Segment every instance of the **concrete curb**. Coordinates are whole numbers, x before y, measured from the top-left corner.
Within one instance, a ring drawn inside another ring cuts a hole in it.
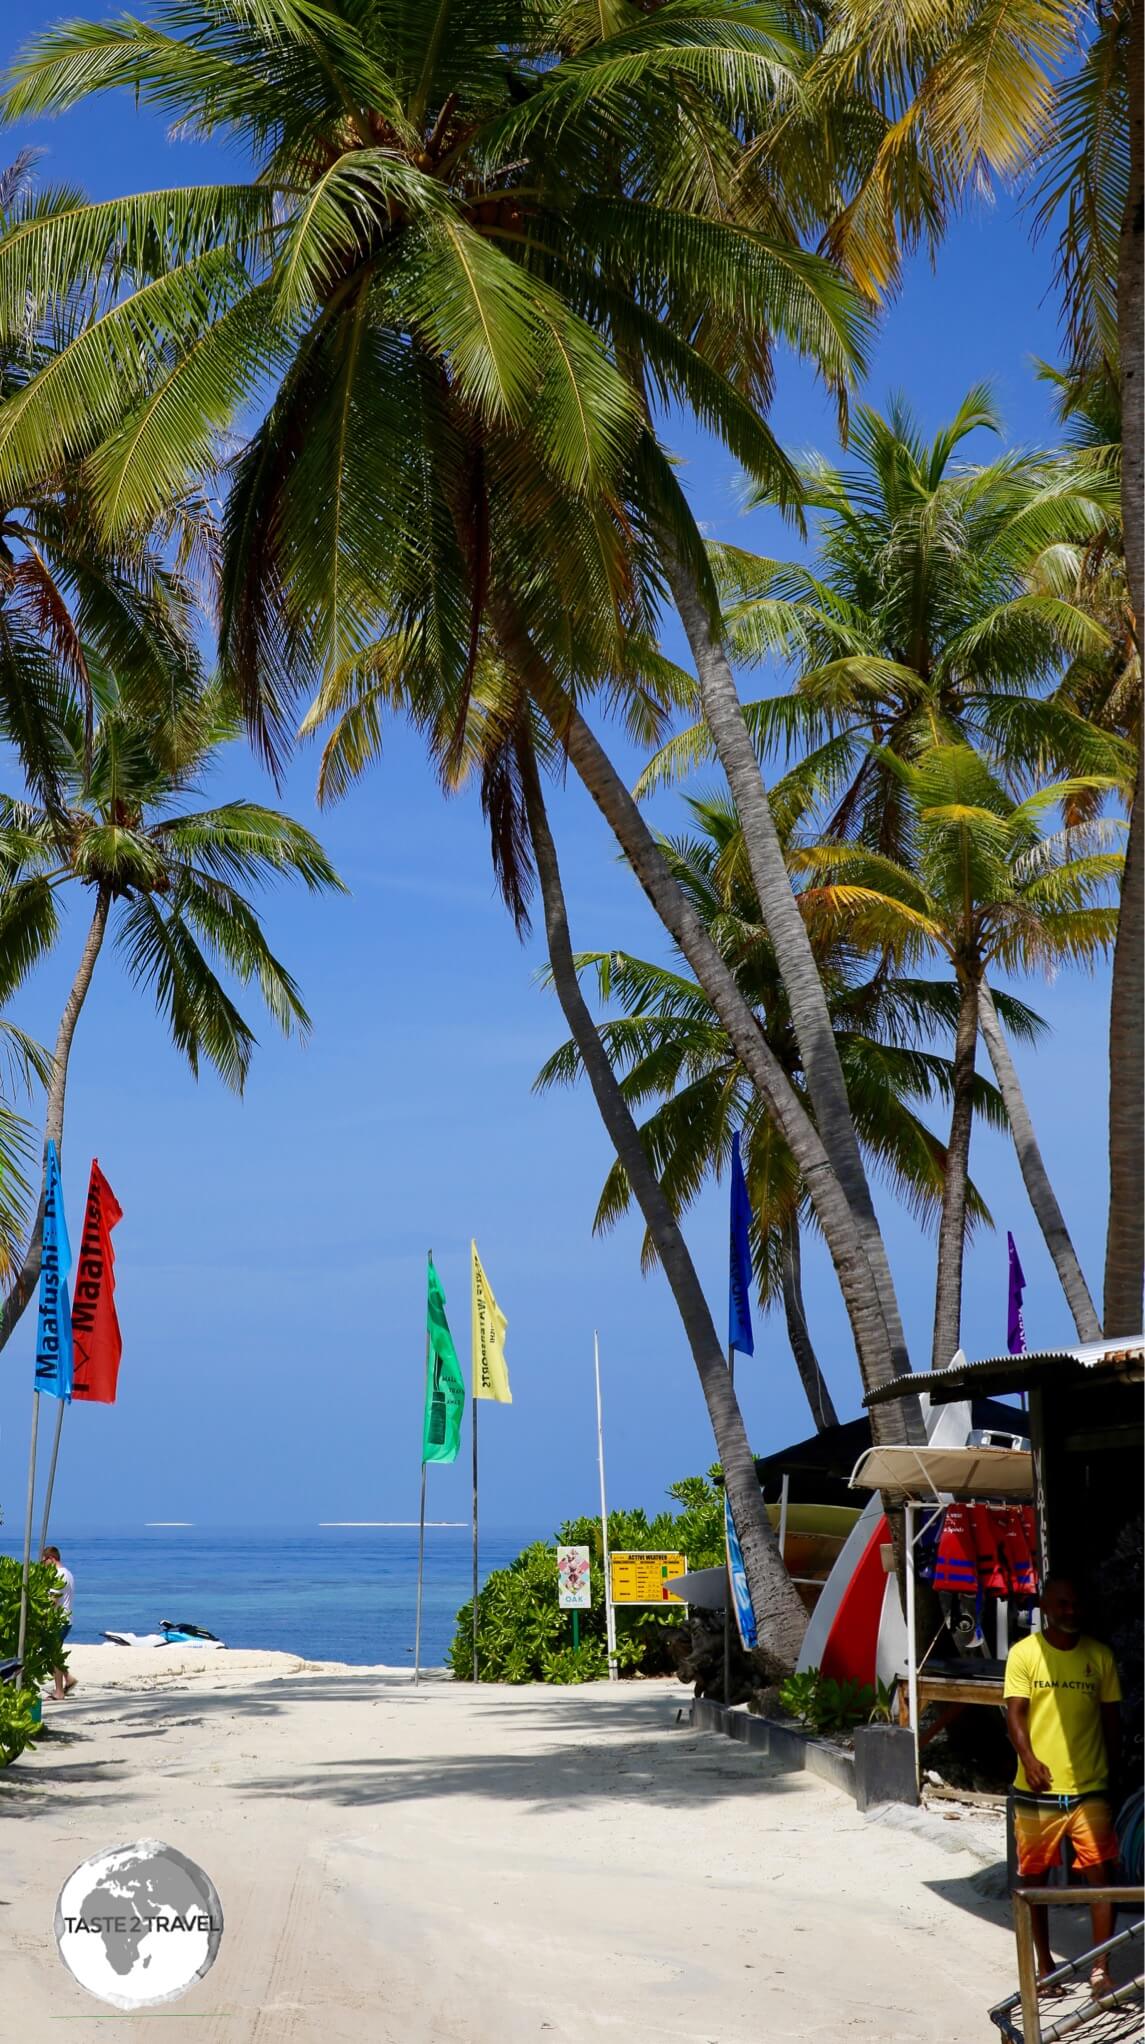
[[[692,1724],[695,1729],[721,1733],[762,1751],[789,1771],[808,1771],[855,1800],[855,1765],[853,1756],[790,1725],[737,1708],[730,1708],[705,1698],[697,1698],[692,1705]]]

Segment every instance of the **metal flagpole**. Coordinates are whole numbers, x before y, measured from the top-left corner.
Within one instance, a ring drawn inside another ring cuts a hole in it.
[[[416,1595],[414,1683],[416,1687],[420,1680],[420,1648],[423,1582],[427,1463],[423,1457],[421,1468],[417,1587]],[[425,1362],[427,1391],[428,1387],[431,1348],[427,1302],[426,1341],[426,1353]],[[428,1285],[428,1264],[432,1262],[432,1247],[427,1253],[427,1289]]]
[[[33,1404],[30,1440],[26,1513],[17,1648],[17,1659],[23,1663],[26,1635],[29,1581],[32,1535],[40,1394],[37,1387],[33,1392]]]
[[[609,1680],[618,1680],[615,1615],[611,1597],[608,1520],[606,1498],[599,1346],[598,1332],[594,1331],[594,1358],[599,1475],[600,1485],[607,1651]]]
[[[478,1680],[478,1591],[479,1569],[478,1546],[478,1400],[474,1394],[472,1401],[472,1679],[475,1684]]]
[[[726,1710],[731,1708],[730,1680],[732,1597],[731,1560],[725,1527],[725,1561],[727,1584],[725,1602],[723,1671],[724,1705]],[[734,1389],[734,1348],[729,1344],[727,1355],[727,1364],[730,1382]],[[725,1477],[725,1513],[730,1509],[727,1499]]]
[[[416,1687],[420,1680],[420,1649],[424,1555],[426,1490],[427,1464],[423,1461],[421,1467],[418,1558],[415,1629],[415,1656],[414,1679]]]
[[[906,1583],[906,1605],[908,1684],[908,1706],[913,1739],[916,1782],[919,1774],[919,1726],[916,1598],[914,1541],[915,1537],[915,1509],[913,1501],[907,1500],[905,1505]]]
[[[69,1402],[61,1397],[57,1402],[58,1410],[53,1440],[41,1526],[40,1548],[42,1552],[47,1543],[50,1515],[65,1406]]]

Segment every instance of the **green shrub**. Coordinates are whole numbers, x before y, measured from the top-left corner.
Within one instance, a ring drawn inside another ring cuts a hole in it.
[[[478,1597],[479,1677],[484,1681],[565,1683],[601,1679],[607,1675],[607,1647],[600,1519],[584,1517],[564,1523],[552,1542],[533,1542],[506,1568],[492,1572]],[[649,1516],[642,1510],[609,1512],[609,1539],[612,1550],[682,1551],[691,1570],[718,1565],[724,1560],[723,1495],[711,1482],[718,1468],[707,1477],[691,1477],[671,1486],[668,1494],[682,1509]],[[621,1673],[647,1675],[673,1671],[670,1642],[687,1615],[683,1606],[662,1610],[651,1607],[621,1607],[616,1610],[618,1663]],[[579,1613],[580,1648],[572,1648],[572,1614],[557,1605],[556,1544],[583,1545],[589,1547],[591,1606]],[[447,1662],[457,1679],[472,1679],[472,1604],[460,1610]]]
[[[35,1692],[29,1688],[17,1688],[4,1682],[0,1687],[0,1767],[5,1767],[15,1760],[37,1735],[41,1727],[33,1713],[36,1701]]]
[[[67,1666],[63,1640],[66,1618],[51,1593],[59,1581],[54,1565],[35,1563],[30,1571],[22,1688],[0,1683],[0,1766],[8,1766],[36,1736],[41,1726],[33,1716],[39,1687],[57,1667]],[[18,1646],[22,1567],[14,1557],[0,1556],[0,1660],[15,1658]]]
[[[778,1692],[780,1704],[789,1714],[818,1732],[842,1732],[871,1721],[890,1721],[891,1692],[884,1683],[861,1684],[851,1678],[843,1682],[825,1676],[816,1667],[790,1676],[781,1684]]]
[[[28,1608],[24,1661],[24,1683],[34,1691],[51,1676],[53,1669],[67,1665],[63,1642],[66,1618],[51,1593],[60,1580],[52,1563],[34,1563],[30,1570]],[[21,1580],[21,1563],[14,1557],[0,1555],[0,1660],[14,1658],[18,1647]]]

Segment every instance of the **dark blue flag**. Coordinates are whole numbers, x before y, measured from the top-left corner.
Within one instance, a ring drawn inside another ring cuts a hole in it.
[[[1012,1354],[1023,1353],[1026,1349],[1023,1309],[1023,1295],[1026,1283],[1012,1233],[1007,1233],[1009,1271],[1007,1331],[1007,1350]]]
[[[730,1209],[729,1323],[728,1348],[749,1355],[755,1354],[750,1302],[752,1265],[749,1235],[751,1212],[740,1152],[740,1138],[738,1132],[733,1136]]]

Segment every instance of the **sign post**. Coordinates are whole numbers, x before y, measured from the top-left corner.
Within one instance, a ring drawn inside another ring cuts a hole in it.
[[[606,1497],[599,1345],[598,1334],[594,1332],[594,1363],[602,1539],[602,1563],[604,1574],[604,1582],[608,1671],[610,1681],[620,1679],[616,1654],[616,1632],[611,1585],[608,1520]]]
[[[579,1651],[580,1641],[580,1610],[591,1608],[590,1548],[585,1545],[558,1545],[557,1552],[558,1603],[559,1609],[569,1609],[572,1615],[572,1643],[574,1652]]]

